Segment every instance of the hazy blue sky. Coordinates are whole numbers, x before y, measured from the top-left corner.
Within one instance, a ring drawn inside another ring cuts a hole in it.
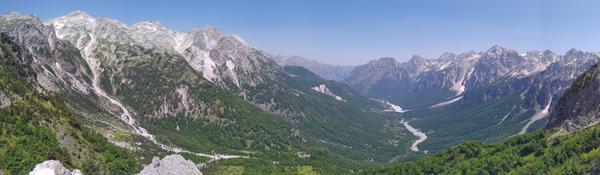
[[[5,13],[14,11],[26,14],[35,14],[44,20],[65,15],[74,10],[83,10],[96,17],[110,17],[130,24],[143,20],[156,20],[171,28],[186,31],[196,27],[215,26],[225,32],[240,35],[248,42],[273,54],[300,55],[327,63],[346,65],[360,64],[384,56],[391,56],[401,61],[409,59],[414,53],[430,58],[438,56],[444,52],[463,52],[471,50],[479,51],[486,50],[496,44],[521,51],[550,49],[562,53],[571,48],[576,48],[589,51],[600,51],[600,0],[499,0],[495,1],[481,0],[439,0],[389,1],[379,0],[363,1],[341,0],[336,1],[316,0],[247,0],[183,1],[141,1],[106,0],[100,1],[74,1],[10,0],[1,2],[0,13]]]

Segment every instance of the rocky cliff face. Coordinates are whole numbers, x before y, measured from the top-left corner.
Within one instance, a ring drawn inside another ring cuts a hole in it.
[[[455,144],[465,140],[479,140],[489,142],[495,142],[515,134],[530,132],[542,128],[548,119],[548,114],[553,111],[560,97],[576,78],[597,61],[597,53],[580,51],[573,48],[562,56],[547,50],[543,52],[533,51],[522,53],[499,46],[495,46],[483,52],[470,52],[459,54],[446,53],[435,59],[425,59],[416,55],[407,62],[400,63],[391,58],[382,58],[356,67],[344,81],[362,94],[372,98],[383,99],[410,111],[402,116],[416,120],[410,124],[429,132],[429,139],[422,144],[424,148],[434,150]]]
[[[28,174],[31,175],[82,175],[81,171],[79,170],[70,170],[64,167],[60,161],[54,160],[49,160],[41,163],[35,166],[35,168]]]
[[[195,164],[191,161],[184,158],[178,154],[170,155],[163,157],[165,158],[159,159],[158,157],[154,157],[151,163],[144,168],[138,175],[202,175],[202,172],[200,172]]]
[[[376,98],[386,98],[402,106],[413,108],[425,108],[452,98],[468,95],[468,91],[493,86],[501,87],[486,92],[485,96],[471,97],[480,100],[485,101],[506,95],[513,92],[522,92],[522,97],[525,102],[523,108],[530,108],[536,105],[544,106],[552,98],[556,101],[560,95],[570,84],[575,78],[595,62],[596,53],[586,52],[573,49],[563,55],[559,55],[547,50],[543,52],[533,51],[521,54],[513,50],[497,46],[495,46],[484,52],[470,52],[457,55],[456,54],[446,53],[436,59],[429,60],[416,56],[404,63],[399,63],[391,58],[384,58],[370,62],[364,65],[356,67],[344,81],[364,95]]]
[[[449,93],[441,94],[446,97],[457,96],[468,90],[490,85],[493,82],[503,78],[513,77],[517,78],[530,77],[539,77],[531,79],[539,79],[540,75],[546,79],[551,78],[572,79],[592,64],[594,60],[594,53],[584,52],[573,49],[563,56],[547,51],[543,52],[533,51],[521,54],[513,50],[497,46],[495,46],[484,52],[470,52],[457,55],[456,54],[446,53],[436,59],[429,60],[416,56],[404,63],[399,63],[390,58],[384,58],[356,67],[344,81],[352,86],[365,95],[377,97],[396,96],[401,95],[405,98],[412,98],[408,95],[428,91],[444,91]],[[433,98],[432,104],[439,102],[438,98]]]
[[[371,108],[377,107],[345,85],[336,82],[324,80],[305,70],[297,72],[287,71],[273,61],[271,55],[251,46],[235,35],[223,34],[215,28],[207,28],[184,32],[170,30],[156,22],[141,22],[130,26],[112,19],[93,17],[83,12],[74,12],[66,16],[53,19],[43,24],[37,17],[14,14],[0,18],[1,33],[11,40],[18,41],[32,53],[31,59],[22,59],[23,65],[32,66],[31,77],[39,92],[56,94],[69,110],[85,122],[85,126],[98,131],[116,145],[135,151],[146,156],[161,152],[185,152],[213,159],[217,156],[204,152],[225,152],[254,151],[277,152],[294,146],[308,154],[313,154],[303,149],[305,144],[341,153],[354,152],[352,159],[360,160],[372,158],[378,161],[386,161],[391,157],[383,153],[384,149],[372,149],[391,146],[384,143],[393,133],[381,130],[384,120],[375,114]],[[12,95],[5,92],[0,101],[3,106],[9,106],[13,99],[6,97]],[[327,86],[319,91],[310,89],[321,85]],[[76,143],[71,140],[59,140],[66,143]],[[241,138],[239,142],[226,138]],[[394,149],[398,154],[404,149]]]
[[[93,82],[100,88],[106,90],[108,95],[127,97],[133,97],[122,93],[152,91],[155,87],[148,87],[148,83],[157,83],[151,78],[140,79],[135,77],[142,76],[150,77],[151,72],[159,73],[155,77],[162,77],[171,89],[179,89],[154,97],[149,97],[156,102],[151,111],[143,111],[150,116],[168,116],[184,111],[193,115],[202,114],[215,116],[213,112],[206,110],[206,104],[193,98],[181,99],[181,104],[173,104],[174,97],[183,97],[190,85],[190,80],[199,83],[206,83],[196,77],[195,73],[200,73],[201,77],[211,83],[229,91],[268,111],[286,115],[286,107],[274,107],[280,102],[271,100],[273,93],[285,93],[286,89],[275,82],[277,78],[286,76],[283,70],[272,60],[270,55],[245,43],[240,37],[228,34],[223,34],[215,28],[198,29],[188,32],[182,32],[170,30],[156,22],[143,21],[130,26],[112,19],[92,17],[84,12],[77,11],[65,16],[50,20],[45,23],[55,29],[57,38],[71,42],[80,50],[90,68],[90,76]],[[172,81],[180,78],[185,78],[183,85],[181,81]],[[265,88],[256,88],[260,86],[270,88],[268,93]],[[168,76],[177,74],[185,76],[173,77]],[[135,68],[140,66],[144,66],[143,70]],[[163,63],[162,67],[157,66]],[[161,70],[155,68],[165,68]],[[148,94],[138,94],[143,96]]]
[[[586,72],[579,76],[577,79],[559,100],[556,109],[551,113],[548,124],[545,126],[548,128],[560,127],[565,130],[570,132],[579,130],[590,126],[600,122],[600,66],[596,64]]]
[[[83,51],[86,47],[93,52],[99,52],[106,55],[106,58],[99,58],[98,65],[107,66],[115,62],[118,55],[113,54],[115,47],[119,45],[134,45],[149,49],[156,49],[180,55],[186,60],[191,67],[200,72],[204,78],[222,87],[241,93],[245,90],[245,86],[255,86],[264,82],[268,79],[273,79],[277,71],[281,71],[280,67],[275,64],[270,55],[249,45],[238,36],[229,34],[223,34],[216,28],[211,27],[185,32],[181,32],[168,29],[157,22],[145,21],[129,26],[118,21],[106,18],[95,18],[83,12],[77,11],[66,16],[50,20],[46,24],[55,27],[58,38],[70,41]]]
[[[205,121],[213,121],[211,125],[225,124],[231,120],[225,118],[239,116],[225,110],[224,106],[236,109],[241,113],[252,113],[256,118],[266,117],[279,122],[283,128],[288,127],[284,120],[253,107],[202,78],[174,49],[164,48],[172,43],[149,42],[148,36],[156,40],[173,34],[163,28],[151,28],[156,24],[142,23],[132,28],[115,20],[102,18],[96,19],[82,12],[75,12],[65,17],[52,20],[46,24],[42,24],[37,17],[11,14],[0,17],[0,32],[3,38],[26,49],[20,53],[2,52],[0,56],[16,59],[14,64],[19,65],[30,71],[17,77],[2,77],[31,80],[39,93],[56,95],[59,103],[78,116],[78,120],[86,120],[86,126],[96,129],[116,145],[139,151],[139,147],[150,148],[154,151],[190,152],[170,144],[168,140],[157,141],[155,135],[164,133],[147,131],[139,119],[144,117],[153,118],[169,117],[180,115]],[[95,157],[78,155],[88,150],[79,147],[77,138],[62,136],[57,139],[72,157],[80,159],[92,159]],[[2,105],[7,106],[20,97],[8,98],[5,96],[13,96],[10,92],[2,91]],[[15,50],[19,47],[3,45],[2,49]],[[130,139],[124,140],[116,138],[117,133]],[[69,132],[58,130],[58,134],[68,134]],[[207,154],[195,154],[200,156],[211,157]],[[284,129],[275,133],[282,133],[288,131]],[[240,124],[254,128],[250,124]],[[179,130],[179,126],[170,128]],[[235,107],[241,105],[246,107]]]
[[[43,25],[41,21],[35,16],[26,16],[15,13],[3,16],[0,16],[0,32],[4,34],[14,42],[25,47],[32,54],[33,60],[29,63],[36,72],[35,77],[37,81],[39,90],[58,91],[68,89],[75,89],[84,93],[88,93],[89,89],[86,85],[85,79],[89,79],[85,73],[85,68],[83,60],[79,55],[77,49],[67,42],[59,40],[54,33],[54,28]]]

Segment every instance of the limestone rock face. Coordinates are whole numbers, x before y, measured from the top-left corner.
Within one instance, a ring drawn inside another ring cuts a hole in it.
[[[560,126],[563,129],[570,132],[579,130],[590,126],[600,122],[600,67],[597,63],[591,69],[580,76],[561,98],[557,106],[557,108],[551,115],[548,123],[546,127],[548,128],[552,128]]]
[[[164,157],[163,159],[159,159],[158,157],[154,157],[151,164],[147,165],[138,175],[202,175],[202,172],[200,172],[193,162],[184,158],[178,154],[174,154],[170,155]]]
[[[496,97],[504,95],[508,92],[522,92],[525,103],[522,107],[529,110],[535,105],[545,106],[551,97],[558,98],[577,76],[584,72],[596,62],[597,53],[580,51],[573,49],[562,55],[557,54],[547,50],[543,52],[537,51],[530,51],[526,53],[520,53],[514,50],[497,46],[495,46],[484,52],[468,52],[460,54],[446,53],[435,59],[425,59],[417,55],[408,61],[401,63],[392,58],[386,57],[353,68],[343,81],[364,95],[372,97],[380,97],[399,98],[396,103],[403,102],[397,105],[405,106],[409,108],[420,108],[427,107],[453,97],[457,97],[479,88],[500,85],[496,91],[491,91],[486,96]],[[518,79],[518,81],[504,81],[507,79]],[[425,98],[421,95],[412,94],[423,94],[432,98]],[[423,101],[429,103],[420,105],[414,102],[424,103]]]
[[[35,168],[28,174],[31,175],[82,175],[81,171],[79,170],[74,170],[72,171],[64,167],[60,162],[61,161],[53,160],[48,160],[38,164],[37,164]]]

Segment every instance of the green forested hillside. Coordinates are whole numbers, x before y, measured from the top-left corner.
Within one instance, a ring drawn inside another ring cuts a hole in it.
[[[40,94],[35,91],[30,78],[33,74],[32,69],[26,64],[32,62],[32,56],[22,48],[9,41],[4,34],[0,39],[0,91],[4,103],[0,111],[0,174],[25,174],[32,170],[35,165],[46,160],[61,160],[67,167],[79,169],[85,172],[124,174],[132,174],[139,171],[140,167],[133,155],[111,144],[102,136],[84,127],[79,118],[68,111],[61,101],[59,97],[52,94]]]
[[[47,160],[58,160],[69,169],[79,169],[85,174],[134,174],[151,161],[156,168],[153,156],[164,157],[168,154],[181,154],[193,170],[199,169],[206,174],[515,174],[585,174],[600,166],[600,125],[563,136],[554,136],[557,130],[547,130],[514,136],[527,119],[538,111],[538,106],[553,104],[551,99],[561,91],[543,91],[546,95],[538,96],[538,91],[527,92],[530,87],[544,88],[523,82],[544,82],[560,89],[571,80],[550,81],[509,76],[491,78],[491,83],[471,88],[465,85],[466,79],[450,83],[459,90],[448,89],[446,79],[431,83],[397,83],[396,79],[414,79],[409,76],[388,77],[365,88],[376,91],[369,95],[399,104],[411,112],[389,112],[386,105],[358,94],[348,85],[323,79],[303,67],[282,67],[276,64],[267,53],[256,49],[234,36],[213,36],[214,28],[190,33],[170,31],[156,23],[145,22],[129,27],[123,23],[106,18],[93,18],[82,12],[73,12],[68,19],[42,23],[37,17],[12,14],[0,17],[0,175],[27,174],[37,164]],[[407,72],[421,70],[426,60],[415,57]],[[588,110],[599,103],[584,103],[575,98],[575,108]],[[522,131],[532,131],[541,127],[547,120],[542,119]],[[372,70],[388,67],[394,60],[388,57]],[[424,79],[437,78],[450,72],[423,75]],[[573,77],[576,71],[558,72]],[[408,150],[413,142],[421,150]],[[385,74],[363,74],[367,78]],[[582,95],[595,100],[586,90]],[[451,103],[439,103],[451,99],[460,99]],[[425,132],[427,137],[417,134],[415,130]],[[74,24],[65,28],[68,21]],[[597,86],[588,89],[595,92]]]
[[[153,90],[169,91],[171,96],[180,96],[170,89],[180,87],[187,87],[190,96],[194,99],[209,102],[211,108],[201,107],[212,111],[191,116],[176,112],[175,117],[147,118],[140,121],[167,144],[174,144],[193,151],[212,153],[217,152],[248,156],[247,158],[214,162],[208,165],[203,171],[215,174],[235,171],[248,173],[319,172],[327,174],[346,174],[365,167],[361,163],[309,144],[302,144],[300,138],[293,135],[294,130],[289,123],[279,116],[264,111],[221,89],[204,82],[197,76],[177,73],[184,72],[192,72],[189,67],[178,59],[164,59],[165,55],[155,54],[144,60],[130,61],[132,66],[127,69],[138,74],[123,76],[137,79],[141,84],[123,90],[123,86],[114,86],[122,89],[106,88],[118,95],[141,97],[147,97],[155,93],[139,87],[153,85],[161,87]],[[52,92],[35,90],[38,85],[35,78],[42,68],[31,64],[35,60],[29,51],[20,45],[13,43],[14,39],[3,34],[1,43],[0,86],[0,96],[2,103],[0,110],[0,172],[4,174],[25,174],[32,170],[35,165],[46,160],[60,160],[67,168],[78,169],[87,174],[131,174],[138,173],[142,164],[147,163],[152,156],[160,156],[167,153],[150,145],[141,150],[124,150],[107,141],[103,134],[113,134],[115,138],[122,138],[132,144],[148,142],[131,136],[105,131],[104,125],[94,126],[79,114],[73,114],[73,106],[89,106],[81,96],[66,96]],[[142,115],[153,112],[143,105],[163,103],[141,98],[135,99],[123,98],[129,102]],[[205,163],[209,160],[196,156],[184,155],[198,163]],[[161,69],[148,68],[148,64],[160,65]],[[166,99],[167,103],[177,103],[180,99]],[[161,75],[147,75],[161,71]],[[52,67],[45,67],[52,72]],[[235,170],[241,166],[243,170]],[[104,86],[112,84],[107,82]]]
[[[600,126],[594,126],[581,131],[556,137],[552,137],[552,133],[557,131],[541,130],[534,133],[526,134],[513,137],[502,143],[491,145],[485,145],[478,142],[467,142],[454,147],[437,155],[430,157],[426,157],[413,162],[395,164],[383,167],[376,167],[362,172],[362,174],[562,174],[589,174],[594,166],[600,163]]]

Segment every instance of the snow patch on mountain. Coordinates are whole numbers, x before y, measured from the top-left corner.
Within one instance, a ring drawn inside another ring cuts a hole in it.
[[[329,89],[325,84],[321,84],[317,86],[310,88],[313,90],[321,93],[335,98],[336,100],[341,101],[345,101],[342,97],[338,96],[329,90]]]
[[[446,101],[430,106],[429,108],[434,108],[448,105],[458,101],[462,99],[464,97],[462,96]]]

